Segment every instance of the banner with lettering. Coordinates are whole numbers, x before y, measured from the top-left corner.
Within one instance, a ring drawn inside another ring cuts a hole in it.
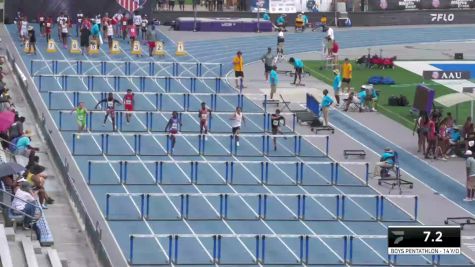
[[[475,8],[475,0],[368,0],[368,9],[372,11],[397,10],[441,10],[455,8]]]

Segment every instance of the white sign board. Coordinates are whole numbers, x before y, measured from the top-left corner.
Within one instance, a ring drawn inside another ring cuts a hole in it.
[[[295,0],[269,0],[269,13],[277,13],[281,14],[286,13],[295,13],[297,12]]]

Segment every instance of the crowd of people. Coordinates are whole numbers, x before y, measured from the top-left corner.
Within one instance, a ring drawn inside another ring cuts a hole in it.
[[[54,199],[50,197],[46,191],[45,186],[48,176],[45,172],[46,168],[40,164],[40,149],[32,145],[32,140],[34,136],[33,132],[28,129],[24,129],[26,118],[20,115],[13,102],[6,84],[4,78],[7,73],[1,71],[0,82],[0,113],[12,113],[13,120],[0,134],[2,150],[18,159],[23,158],[26,160],[16,160],[19,162],[27,162],[22,172],[14,173],[0,178],[6,187],[10,189],[15,196],[12,201],[13,213],[21,215],[25,215],[24,224],[24,228],[30,228],[39,215],[37,200],[43,209],[47,209],[49,204],[53,203]],[[3,64],[3,59],[0,63]]]
[[[56,19],[50,16],[39,15],[38,19],[40,34],[48,41],[53,38],[52,33],[55,23],[57,26],[57,35],[64,48],[67,49],[69,37],[74,36],[79,37],[80,45],[83,53],[89,51],[91,43],[96,44],[98,49],[104,42],[107,42],[110,50],[112,48],[114,38],[126,40],[132,45],[137,40],[146,41],[149,47],[149,55],[152,56],[152,52],[156,41],[158,41],[158,32],[157,28],[160,23],[157,19],[149,19],[146,14],[142,16],[138,11],[132,14],[118,12],[110,17],[108,13],[102,14],[97,14],[93,16],[88,16],[79,11],[74,18],[62,12]],[[19,12],[15,20],[22,43],[29,46],[29,53],[36,54],[36,42],[37,40],[35,28],[29,24],[28,18]]]
[[[415,123],[413,133],[415,136],[417,133],[418,145],[417,153],[422,153],[426,159],[432,158],[435,159],[446,160],[450,157],[456,157],[457,154],[462,155],[464,150],[468,147],[468,141],[475,140],[475,136],[472,119],[468,117],[464,124],[463,129],[460,130],[449,111],[444,118],[439,110],[435,110],[429,114],[425,111],[421,111]]]

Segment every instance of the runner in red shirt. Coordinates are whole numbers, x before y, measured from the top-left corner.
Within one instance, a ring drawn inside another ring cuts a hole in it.
[[[134,107],[134,94],[131,89],[127,89],[127,93],[124,97],[123,99],[124,107],[126,111],[126,117],[127,125],[130,121],[130,117],[132,116],[132,114]]]
[[[203,134],[203,130],[205,135],[205,140],[207,140],[208,128],[208,121],[210,117],[211,119],[211,109],[207,108],[205,102],[201,102],[201,107],[199,111],[200,127],[200,134]]]

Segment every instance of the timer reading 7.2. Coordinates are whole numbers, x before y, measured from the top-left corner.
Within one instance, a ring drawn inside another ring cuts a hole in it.
[[[443,235],[441,231],[436,231],[435,234],[435,238],[431,238],[432,231],[424,231],[422,232],[426,235],[424,241],[425,242],[443,242],[442,237]]]

